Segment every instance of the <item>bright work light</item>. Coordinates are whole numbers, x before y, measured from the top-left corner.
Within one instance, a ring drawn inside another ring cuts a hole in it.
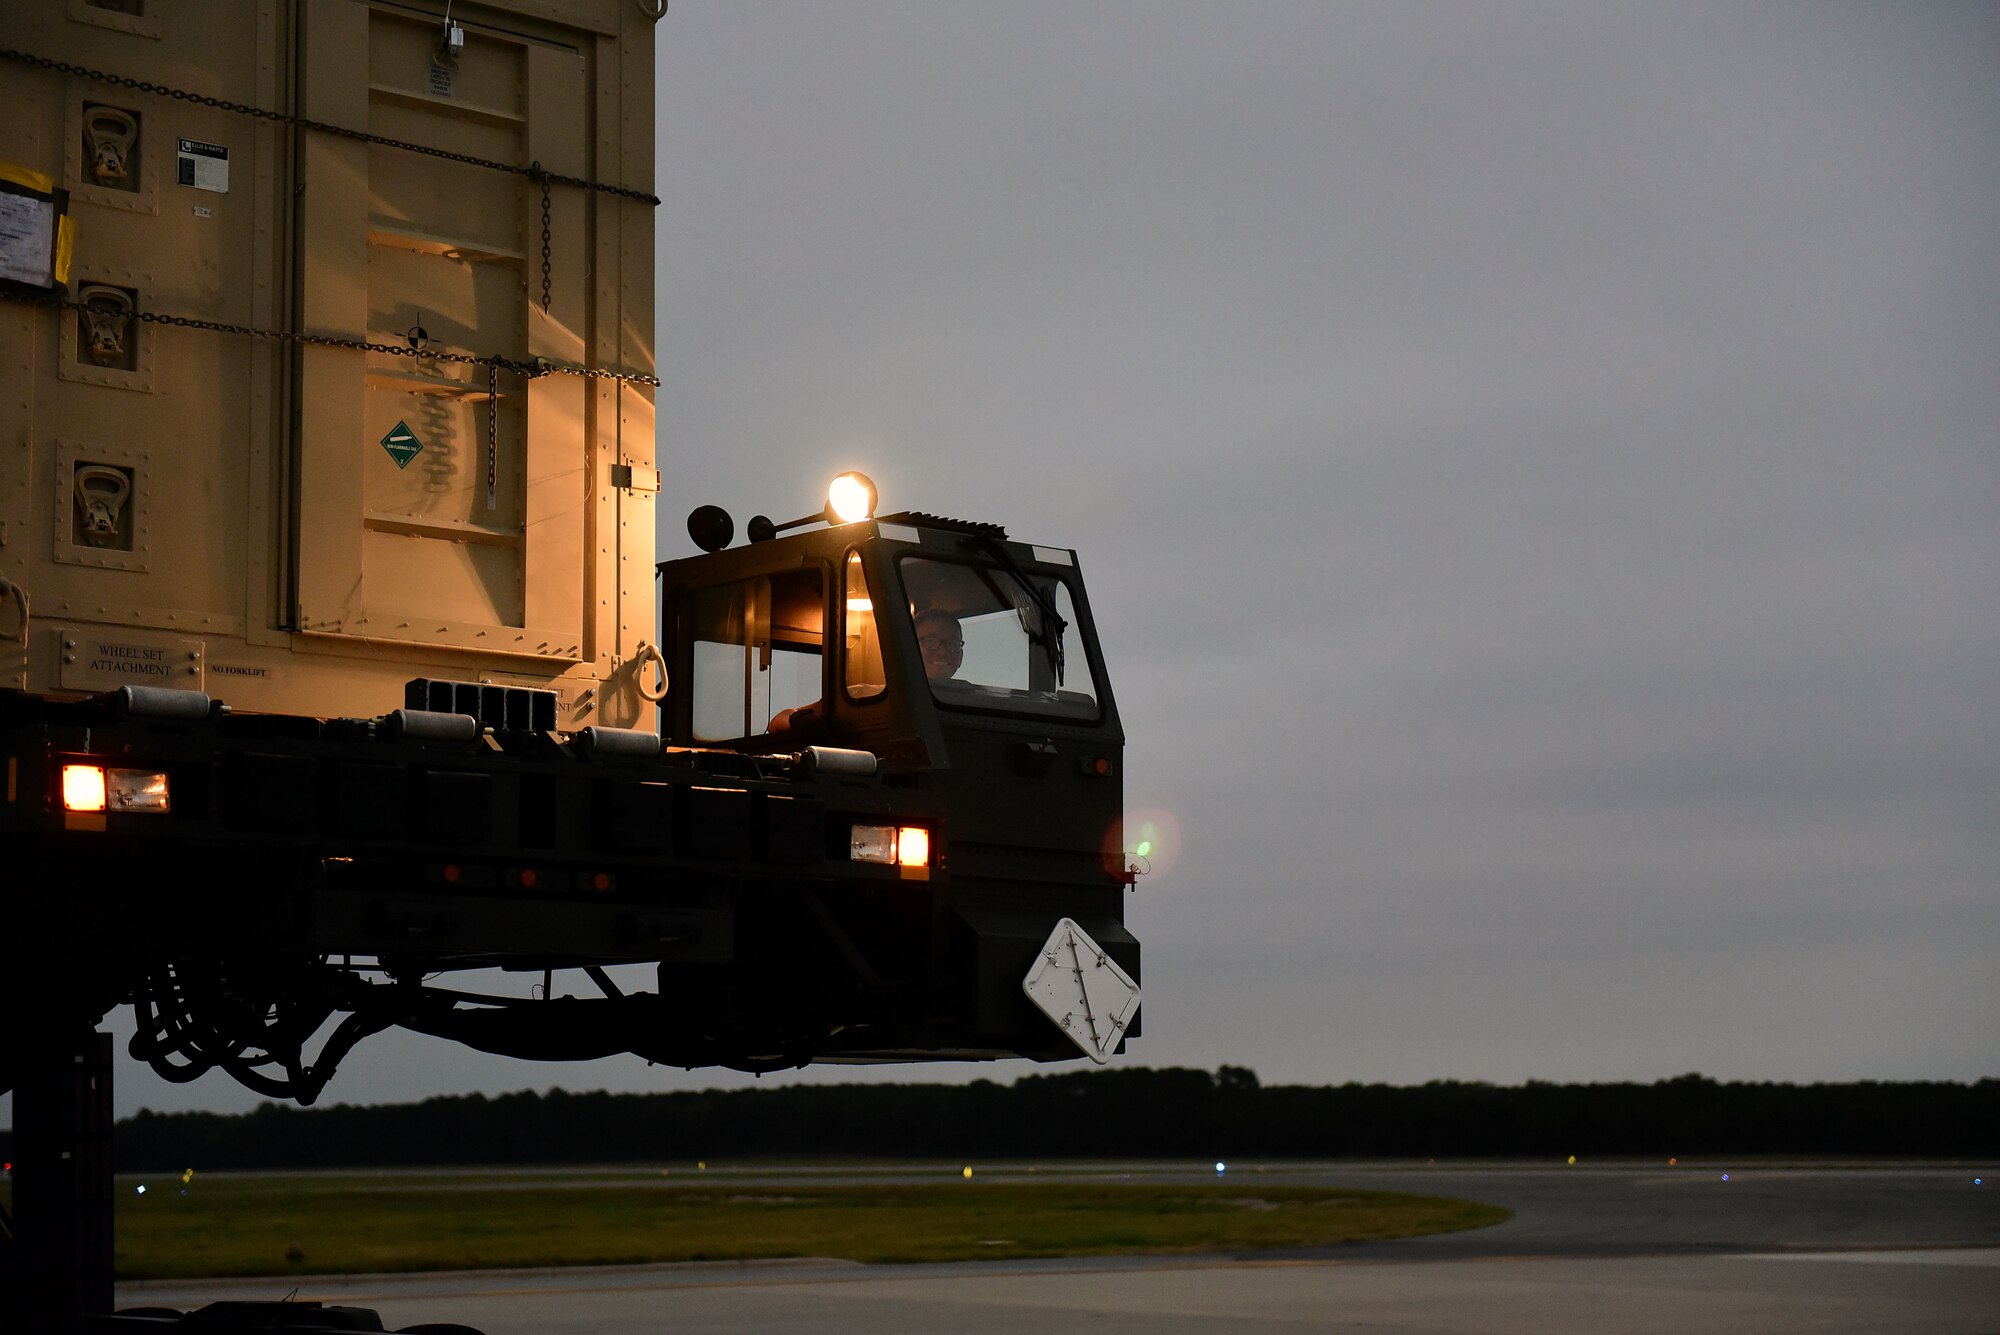
[[[775,523],[764,515],[753,516],[747,526],[747,535],[753,544],[769,541],[779,534],[818,521],[834,525],[851,523],[873,517],[878,495],[875,485],[864,473],[849,471],[838,475],[829,486],[827,503],[820,512],[781,524]],[[693,533],[693,517],[689,522]]]
[[[872,517],[877,501],[877,490],[874,483],[864,474],[850,470],[839,475],[830,483],[825,514],[829,523],[851,523]]]

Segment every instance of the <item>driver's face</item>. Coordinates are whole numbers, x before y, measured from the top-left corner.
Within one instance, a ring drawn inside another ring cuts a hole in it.
[[[928,621],[920,628],[918,638],[927,677],[933,681],[952,678],[963,664],[963,643],[962,632],[956,624],[940,618]]]

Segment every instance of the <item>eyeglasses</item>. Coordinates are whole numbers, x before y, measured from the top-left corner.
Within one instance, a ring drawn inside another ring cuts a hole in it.
[[[962,637],[919,636],[919,644],[921,648],[931,650],[962,649],[963,645]]]

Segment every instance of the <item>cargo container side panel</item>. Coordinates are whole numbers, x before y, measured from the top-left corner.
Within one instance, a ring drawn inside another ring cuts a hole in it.
[[[360,384],[365,354],[353,349],[307,345],[299,361],[298,514],[295,561],[299,629],[339,634],[360,615],[362,477],[359,462],[364,416]],[[363,341],[367,330],[366,257],[367,145],[310,132],[304,136],[298,213],[302,331],[311,335]],[[366,47],[368,12],[356,4],[323,1],[306,4],[301,59],[301,115],[312,121],[355,126],[366,124],[366,73],[359,70]]]
[[[277,628],[288,619],[289,601],[280,580],[290,566],[281,556],[289,537],[284,445],[289,443],[285,389],[292,355],[274,342],[258,341],[247,350],[251,385],[246,406],[249,448],[244,479],[247,551],[244,572],[245,641],[256,648],[243,656],[267,658],[288,642]],[[254,180],[257,197],[268,204],[255,211],[251,251],[253,328],[280,330],[290,325],[290,132],[261,120],[254,129],[256,156]],[[257,13],[255,104],[276,109],[290,105],[293,37],[287,13],[281,11],[277,0],[258,0]]]
[[[27,555],[32,547],[30,515],[34,466],[34,375],[39,309],[22,305],[0,304],[0,574],[24,591],[32,584]],[[15,597],[0,599],[0,685],[24,688],[29,685],[30,610]],[[16,151],[16,141],[9,142],[5,151]]]
[[[657,690],[659,677],[651,662],[635,660],[640,645],[660,640],[653,565],[659,507],[665,495],[657,469],[655,391],[637,384],[609,387],[607,414],[616,422],[611,458],[632,467],[639,486],[611,492],[615,513],[612,546],[617,561],[614,654],[620,667],[606,692],[607,710],[637,726],[658,727],[658,709],[640,693],[642,675],[647,689]],[[600,231],[599,266],[619,299],[598,313],[605,345],[616,349],[620,368],[649,375],[655,371],[655,305],[654,272],[656,209],[642,203],[625,201],[615,205],[616,226]],[[656,30],[644,15],[627,12],[624,39],[613,52],[609,39],[600,43],[600,62],[617,65],[617,79],[605,79],[604,101],[619,112],[600,117],[599,161],[617,164],[618,182],[636,190],[654,189],[654,132],[651,114]]]
[[[553,674],[584,657],[583,611],[597,582],[585,556],[592,485],[585,384],[573,376],[523,377],[503,368],[377,353],[345,358],[336,350],[308,371],[303,383],[301,629],[395,644],[539,657]],[[544,188],[528,176],[378,145],[321,159],[322,169],[347,175],[337,190],[307,189],[305,244],[308,323],[371,342],[454,356],[594,361],[584,327],[591,200],[575,187],[553,186],[546,201],[547,284],[544,288]],[[372,133],[503,163],[590,178],[589,64],[568,33],[519,35],[496,6],[465,6],[466,48],[448,68],[434,61],[438,24],[386,6],[349,5],[315,17],[306,52],[308,80],[345,81],[332,97],[347,124],[366,122]]]
[[[67,189],[76,245],[67,293],[75,299],[111,303],[113,316],[8,303],[1,360],[23,383],[1,390],[13,424],[0,519],[0,570],[30,594],[37,632],[51,636],[26,675],[0,664],[0,679],[42,690],[87,690],[103,684],[75,671],[57,641],[102,633],[131,642],[198,637],[204,648],[242,639],[254,614],[249,592],[268,532],[258,527],[273,423],[266,398],[272,345],[238,332],[139,321],[134,311],[270,330],[274,251],[257,238],[278,203],[269,128],[223,109],[95,79],[11,64],[7,78],[15,102],[0,134],[0,157],[49,175]],[[0,19],[3,44],[112,76],[245,101],[277,95],[265,43],[277,31],[272,0],[237,0],[243,21],[209,27],[166,14],[145,32],[99,23],[77,7],[12,6]],[[18,628],[0,609],[0,641]],[[182,673],[171,685],[199,686],[199,674]],[[115,169],[107,174],[98,151],[110,146]],[[186,169],[197,158],[206,170],[192,179]]]
[[[526,594],[528,624],[549,629],[568,642],[567,655],[585,659],[596,657],[586,640],[584,609],[594,603],[598,572],[586,546],[591,510],[599,493],[588,380],[574,376],[552,374],[528,382],[527,495],[528,560]],[[529,237],[529,353],[572,365],[591,365],[594,345],[587,322],[591,307],[589,249],[596,201],[574,187],[537,187],[530,183],[524,231]],[[597,175],[591,153],[590,68],[581,51],[537,45],[528,49],[528,160],[551,172],[589,180]]]
[[[41,345],[52,341],[53,313],[37,306],[0,302],[0,576],[31,592],[36,567],[30,553],[42,547],[31,520],[41,483],[36,479],[36,365],[48,355]],[[48,125],[55,112],[52,98],[30,91],[25,98],[16,93],[15,114],[0,118],[0,159],[54,176],[60,172],[60,158],[52,143],[60,124]],[[0,597],[0,686],[28,686],[29,636],[17,600]],[[14,36],[18,16],[8,16],[0,32],[25,46],[34,39],[31,35]],[[8,76],[26,86],[30,75],[16,70]]]

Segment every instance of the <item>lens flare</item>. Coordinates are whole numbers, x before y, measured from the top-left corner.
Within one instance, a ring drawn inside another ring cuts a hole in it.
[[[1142,876],[1170,871],[1180,858],[1181,834],[1179,821],[1171,812],[1158,808],[1135,808],[1127,811],[1121,826],[1114,828],[1105,841],[1106,856],[1118,858],[1124,866],[1138,871]]]

